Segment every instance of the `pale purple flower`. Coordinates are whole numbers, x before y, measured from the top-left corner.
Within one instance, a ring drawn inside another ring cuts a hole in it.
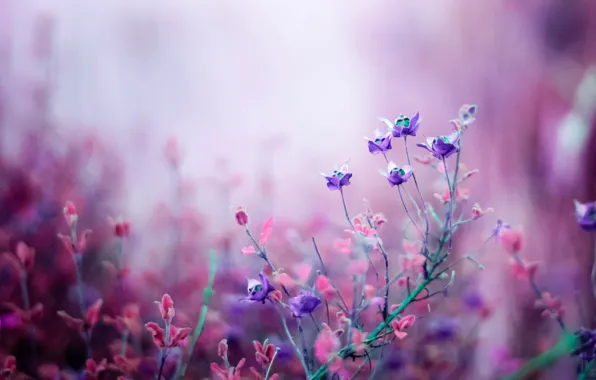
[[[458,131],[447,136],[441,136],[433,138],[427,138],[426,143],[418,143],[417,146],[421,147],[427,150],[435,157],[439,159],[447,158],[453,154],[458,152],[460,148],[459,143],[460,134]]]
[[[477,109],[478,107],[475,105],[465,104],[460,107],[459,112],[459,120],[461,125],[463,126],[467,126],[471,124],[475,121],[476,117]]]
[[[321,304],[321,300],[312,292],[307,290],[301,290],[297,296],[290,298],[289,303],[294,316],[300,318],[311,313]]]
[[[323,173],[321,173],[327,181],[327,187],[331,190],[341,190],[345,186],[351,185],[350,178],[352,177],[352,173],[349,173],[347,164],[345,164],[339,169],[334,170],[332,174],[328,175]]]
[[[380,118],[387,126],[393,137],[412,136],[416,136],[418,130],[421,122],[419,113],[416,113],[412,118],[402,115],[395,119],[393,123],[386,119]]]
[[[407,165],[400,168],[392,162],[388,162],[388,172],[381,171],[381,174],[386,177],[391,187],[402,184],[408,181],[408,179],[412,176],[413,170],[411,166]]]
[[[249,279],[247,289],[248,295],[247,300],[251,301],[260,302],[264,303],[266,299],[269,299],[268,295],[275,290],[275,289],[266,276],[261,272],[259,275],[259,279]]]
[[[364,138],[368,140],[368,148],[370,153],[375,155],[380,153],[385,154],[387,151],[392,149],[391,142],[391,132],[384,134],[378,130],[375,130],[375,139],[371,139],[366,137]]]
[[[577,220],[579,224],[584,230],[589,231],[596,231],[596,202],[592,202],[583,204],[576,200],[574,200],[576,216]]]

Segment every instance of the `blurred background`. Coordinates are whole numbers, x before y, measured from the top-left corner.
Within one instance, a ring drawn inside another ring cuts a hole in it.
[[[326,189],[321,174],[348,160],[354,177],[346,197],[354,214],[364,210],[363,197],[388,216],[391,228],[399,228],[404,216],[394,192],[377,172],[385,166],[381,157],[369,155],[364,138],[383,126],[377,117],[422,114],[421,135],[447,134],[461,104],[478,104],[478,119],[467,134],[462,160],[468,168],[481,170],[469,183],[470,202],[497,210],[461,235],[457,243],[462,252],[479,246],[499,218],[524,230],[524,257],[542,264],[536,280],[562,299],[568,311],[569,326],[594,328],[595,303],[590,279],[595,237],[580,230],[574,220],[573,198],[584,202],[596,200],[596,2],[588,0],[471,0],[368,2],[217,2],[137,0],[126,1],[0,0],[0,145],[3,169],[0,190],[4,195],[2,221],[7,251],[19,240],[53,249],[34,238],[46,219],[59,226],[56,210],[69,198],[94,230],[109,216],[124,216],[134,227],[125,252],[133,275],[169,266],[174,261],[167,237],[158,236],[162,216],[179,212],[196,222],[202,234],[187,264],[205,261],[204,248],[215,245],[226,252],[225,271],[242,264],[260,265],[238,252],[248,242],[234,224],[233,209],[243,204],[258,224],[270,215],[286,224],[301,226],[304,241],[316,223],[344,224],[340,197]],[[481,325],[477,352],[492,352],[495,346],[506,346],[513,356],[527,358],[539,352],[543,339],[558,335],[549,321],[537,320],[530,290],[513,284],[505,256],[498,247],[487,247],[481,261],[487,267],[473,286],[496,304],[493,317]],[[418,179],[428,200],[436,190],[437,173],[421,168]],[[467,368],[471,378],[490,378],[496,366],[482,361]],[[403,147],[395,143],[391,158],[400,165],[406,161]],[[554,369],[553,379],[574,370],[572,361]],[[172,154],[180,155],[179,165],[172,165]],[[283,252],[275,260],[283,262]]]

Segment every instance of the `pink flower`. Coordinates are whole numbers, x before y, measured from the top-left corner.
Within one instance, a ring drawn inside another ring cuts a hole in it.
[[[180,154],[178,142],[176,138],[170,137],[166,143],[165,149],[164,154],[165,152],[165,157],[168,163],[173,167],[177,167],[180,162]]]
[[[32,269],[35,262],[35,249],[28,247],[24,242],[19,242],[16,247],[16,254],[20,261],[25,271],[29,271]]]
[[[58,238],[62,241],[63,245],[69,253],[73,255],[83,253],[86,249],[92,232],[93,231],[89,230],[84,231],[76,245],[73,242],[71,237],[66,235],[58,234]]]
[[[273,359],[275,352],[275,346],[272,344],[268,344],[266,339],[262,344],[258,341],[252,341],[255,349],[255,357],[257,362],[263,367],[267,366]]]
[[[421,249],[421,244],[420,242],[416,242],[404,239],[402,242],[402,245],[406,253],[415,254],[419,254]]]
[[[219,342],[218,347],[218,356],[221,357],[227,357],[228,348],[227,339],[223,339]]]
[[[330,281],[326,276],[320,275],[319,275],[315,283],[315,287],[324,297],[325,298],[329,300],[330,299],[337,294],[335,290],[332,286]]]
[[[509,253],[513,254],[517,253],[521,250],[522,246],[523,238],[523,234],[519,230],[511,229],[500,229],[499,234],[499,239],[504,250]]]
[[[155,301],[160,311],[162,319],[167,323],[171,323],[172,320],[175,314],[174,304],[172,298],[167,293],[162,296],[161,301]]]
[[[333,243],[333,248],[339,252],[343,254],[347,255],[351,254],[353,248],[352,247],[352,240],[351,238],[348,238],[344,239],[336,239]]]
[[[225,380],[241,380],[240,372],[244,365],[246,360],[245,358],[242,358],[235,367],[230,366],[229,368],[225,368],[220,367],[217,363],[211,363],[210,367],[213,373],[218,376],[218,379]]]
[[[248,222],[248,215],[245,208],[243,207],[238,207],[235,213],[235,217],[237,224],[241,226],[245,226]]]
[[[260,235],[260,239],[259,244],[261,246],[267,245],[266,244],[270,237],[272,231],[273,223],[273,217],[269,217],[265,222],[263,226],[263,229]]]
[[[67,201],[63,209],[63,213],[68,224],[70,228],[74,228],[78,219],[78,216],[76,208],[73,202],[69,201]]]
[[[170,332],[169,336],[169,340],[170,341],[166,342],[165,338],[165,331],[157,323],[149,322],[144,325],[152,335],[155,345],[159,348],[170,348],[177,347],[182,341],[188,337],[190,329],[186,328],[178,328],[173,325],[169,325]]]
[[[509,262],[511,269],[512,274],[517,278],[521,280],[533,279],[535,275],[538,268],[538,262],[525,262],[521,260],[519,262],[514,258],[510,258]]]
[[[372,223],[375,228],[379,228],[386,223],[387,223],[388,220],[387,219],[383,213],[377,213],[373,215],[372,219]]]
[[[375,287],[369,284],[368,283],[365,287],[364,292],[365,290],[365,298],[367,299],[371,299],[376,295],[376,291]]]
[[[365,259],[362,259],[358,260],[354,260],[350,262],[350,263],[346,269],[346,273],[352,275],[362,275],[366,273],[368,269],[368,263]]]
[[[469,199],[469,189],[464,188],[460,187],[456,187],[454,195],[455,201],[461,201]],[[449,204],[451,198],[449,189],[447,188],[442,195],[435,193],[434,196],[441,201],[441,203],[445,205]]]
[[[494,211],[494,209],[489,207],[490,208],[482,209],[479,204],[480,203],[475,203],[473,207],[472,208],[472,219],[476,220],[488,213],[490,213]]]
[[[2,369],[1,374],[7,378],[11,378],[9,377],[16,372],[16,368],[17,362],[15,357],[11,355],[5,357]]]
[[[103,304],[103,300],[99,299],[91,306],[88,309],[84,320],[72,317],[63,310],[58,311],[57,315],[63,319],[67,326],[74,329],[80,331],[78,332],[88,331],[99,321],[101,308]]]
[[[399,320],[395,319],[392,322],[392,327],[396,336],[400,340],[405,338],[408,334],[404,330],[410,328],[414,323],[416,318],[412,314],[404,317]]]
[[[562,308],[562,304],[561,300],[557,297],[553,297],[549,292],[543,292],[541,299],[535,301],[535,307],[539,308],[543,308],[542,316],[547,317],[549,316],[555,318],[562,318],[565,313],[564,309]]]
[[[114,235],[117,237],[121,238],[128,237],[130,234],[130,223],[121,219],[115,220],[109,217],[108,221],[111,226],[112,226]]]
[[[352,344],[354,344],[354,349],[355,353],[361,353],[365,351],[367,346],[364,342],[365,342],[367,334],[361,331],[356,328],[352,328]]]
[[[341,344],[339,339],[329,326],[323,323],[321,331],[315,341],[315,356],[322,364],[326,364],[337,357],[337,352],[339,351]]]

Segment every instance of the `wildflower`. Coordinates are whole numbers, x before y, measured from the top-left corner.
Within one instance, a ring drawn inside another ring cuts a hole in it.
[[[224,368],[220,367],[217,363],[211,363],[210,367],[213,373],[218,376],[218,379],[225,380],[242,380],[240,372],[244,365],[246,360],[245,358],[242,358],[235,367],[231,366],[228,368],[224,367]]]
[[[113,232],[115,236],[121,238],[128,237],[130,234],[130,223],[120,218],[117,220],[110,218],[108,220],[113,229]]]
[[[364,342],[365,342],[367,334],[360,330],[356,328],[352,328],[352,344],[354,344],[354,352],[357,354],[364,352],[366,350],[367,346]]]
[[[388,222],[388,220],[384,214],[382,213],[377,213],[373,215],[372,219],[372,223],[375,228],[378,228]]]
[[[237,224],[241,226],[245,226],[248,222],[248,215],[245,208],[243,207],[238,207],[235,213],[235,217]]]
[[[520,251],[522,247],[523,237],[522,233],[518,230],[510,229],[503,229],[499,231],[499,239],[503,248],[509,253],[514,254]]]
[[[172,320],[175,315],[174,303],[170,295],[166,293],[162,295],[161,301],[153,301],[157,304],[161,314],[162,319],[167,323],[171,323]]]
[[[336,292],[332,285],[330,280],[325,276],[323,275],[319,275],[316,280],[315,283],[315,288],[325,297],[323,298],[329,299],[335,296]]]
[[[417,146],[421,147],[427,150],[435,157],[439,159],[447,158],[453,154],[458,152],[460,148],[459,143],[460,134],[456,132],[446,136],[441,136],[433,138],[427,138],[426,143],[418,143]]]
[[[399,319],[401,320],[394,319],[391,324],[395,335],[400,340],[405,338],[408,334],[404,331],[412,326],[415,321],[416,317],[413,315],[409,315]]]
[[[490,208],[482,209],[479,204],[480,203],[475,203],[473,207],[472,208],[472,219],[475,220],[480,218],[486,214],[494,211],[494,209],[489,207]]]
[[[78,220],[78,216],[76,208],[73,202],[69,201],[67,201],[63,209],[63,213],[67,222],[67,223],[71,229],[75,227]]]
[[[589,330],[582,327],[575,334],[578,339],[578,343],[579,347],[575,349],[572,353],[573,356],[579,356],[582,362],[586,365],[591,361],[596,358],[596,330]]]
[[[95,324],[99,321],[100,313],[101,308],[104,300],[100,299],[93,304],[93,305],[89,307],[86,313],[84,320],[72,317],[63,310],[58,311],[57,315],[63,319],[68,326],[80,332],[87,331],[91,330]]]
[[[327,181],[327,185],[328,189],[333,191],[336,190],[341,190],[345,186],[351,185],[350,180],[353,174],[348,172],[348,168],[347,164],[338,169],[334,170],[330,176],[325,174],[321,173]]]
[[[252,301],[265,303],[265,299],[269,299],[269,293],[273,292],[275,289],[262,271],[259,275],[259,280],[253,279],[249,279],[248,284],[247,290],[248,294],[248,300]]]
[[[357,260],[351,260],[346,269],[346,273],[352,275],[365,275],[368,269],[368,262],[364,259],[359,259]]]
[[[301,318],[306,315],[310,314],[321,304],[321,300],[313,292],[306,290],[301,290],[297,297],[290,298],[289,302],[293,315],[298,318]]]
[[[107,370],[107,360],[105,359],[98,363],[92,359],[87,359],[84,372],[85,374],[85,379],[92,380],[97,380],[102,373]]]
[[[92,233],[92,230],[87,230],[82,233],[78,242],[73,242],[72,237],[61,234],[58,234],[58,238],[62,241],[63,245],[69,253],[73,255],[82,253],[85,251]]]
[[[459,327],[457,321],[453,318],[446,317],[443,317],[432,320],[429,325],[428,338],[432,340],[441,341],[445,341],[450,340],[456,337]]]
[[[273,219],[274,218],[270,217],[265,221],[263,228],[263,229],[260,235],[259,245],[261,246],[265,246],[271,235],[273,224]]]
[[[550,316],[554,318],[558,318],[563,317],[564,313],[564,309],[562,308],[562,304],[561,300],[557,297],[553,297],[549,292],[543,292],[541,298],[535,301],[535,308],[543,308],[542,316],[545,317]]]
[[[275,352],[275,347],[273,344],[269,344],[267,339],[262,343],[255,340],[253,343],[255,350],[255,356],[257,363],[264,367],[268,365],[273,359]]]
[[[473,123],[476,119],[477,107],[478,106],[474,105],[465,104],[460,107],[459,112],[459,119],[460,123],[464,129],[469,125]]]
[[[380,153],[384,154],[388,151],[392,149],[391,142],[391,133],[384,134],[377,130],[375,130],[375,139],[370,139],[366,137],[364,138],[368,140],[368,148],[370,153],[375,155]]]
[[[582,228],[587,231],[596,231],[596,202],[594,202],[583,204],[576,200],[574,200],[577,221]]]
[[[469,190],[465,188],[461,187],[456,187],[454,193],[455,201],[463,201],[469,199]],[[449,189],[447,188],[442,195],[436,193],[433,195],[445,205],[449,203],[451,199],[451,195]]]
[[[159,348],[173,348],[178,346],[184,339],[188,337],[190,330],[189,328],[179,328],[173,325],[168,323],[169,327],[169,335],[166,337],[165,331],[158,324],[154,322],[149,322],[144,325],[152,335],[155,345]]]
[[[339,252],[343,254],[347,255],[351,254],[353,248],[352,243],[352,239],[348,237],[349,238],[343,239],[338,239],[334,240],[333,244],[333,248]]]
[[[408,180],[412,175],[413,171],[411,166],[406,165],[400,168],[392,162],[388,162],[388,172],[381,171],[381,174],[386,177],[391,187],[402,184],[408,181]]]
[[[401,255],[401,259],[400,264],[401,270],[406,271],[410,269],[420,269],[426,261],[426,257],[419,253],[409,253],[404,255]]]
[[[519,279],[523,280],[527,279],[532,280],[534,277],[538,268],[538,262],[525,262],[521,260],[518,261],[514,258],[510,258],[509,262],[511,269],[512,274]]]

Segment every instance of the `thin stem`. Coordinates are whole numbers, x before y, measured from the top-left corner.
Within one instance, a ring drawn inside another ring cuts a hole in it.
[[[407,215],[412,223],[424,238],[426,236],[418,226],[413,219],[411,215],[408,210],[407,206],[404,200],[401,190],[401,185],[398,185],[397,187],[401,202]]]
[[[345,216],[348,222],[354,231],[356,231],[355,227],[349,216],[349,215],[346,204],[344,195],[343,190],[344,189],[340,188],[340,191],[342,203],[345,214]]]
[[[164,341],[165,345],[162,349],[161,352],[161,356],[160,365],[157,377],[157,380],[161,380],[163,371],[165,364],[168,352],[167,351],[167,347],[169,346],[170,342],[170,323],[166,321],[165,328],[165,337]]]
[[[343,311],[347,314],[348,309],[348,305],[347,304],[341,295],[340,291],[339,290],[329,278],[329,276],[323,261],[319,250],[314,237],[312,237],[313,245],[318,257],[322,267],[323,273],[329,280],[332,287],[333,287],[342,303],[343,303],[344,309]],[[339,305],[340,307],[341,309],[341,305]]]
[[[425,233],[424,235],[426,244],[428,241],[428,237],[430,224],[428,218],[426,207],[426,203],[425,202],[418,184],[415,172],[412,172],[412,177],[414,181],[416,188],[421,200],[423,208],[423,212],[425,219]],[[410,167],[412,166],[408,149],[407,140],[407,136],[404,136],[404,143],[407,160]]]
[[[306,375],[308,377],[310,373],[309,369],[302,355],[302,353],[300,349],[294,340],[288,327],[287,324],[285,317],[281,311],[277,308],[276,309],[281,317],[285,332],[287,336],[295,350],[300,360]]]
[[[276,347],[275,351],[265,374],[264,380],[268,380],[269,375],[273,365],[275,359],[279,350],[279,347]]]
[[[448,230],[449,235],[448,239],[449,245],[447,255],[451,253],[452,248],[453,226],[452,219],[453,221],[453,215],[454,193],[455,189],[451,186],[451,182],[449,178],[448,170],[445,157],[443,157],[443,166],[444,164],[445,175],[448,186],[450,197],[449,207],[448,209],[446,225],[448,225],[449,232]]]
[[[190,349],[187,358],[180,369],[180,374],[179,379],[184,379],[188,366],[193,355],[196,344],[204,326],[211,297],[213,293],[213,287],[216,271],[216,254],[213,248],[210,252],[210,262],[209,277],[207,286],[204,290],[204,301],[199,319],[191,340]]]
[[[27,277],[28,279],[27,273],[25,269],[22,269],[20,279],[20,287],[24,310],[28,311],[30,308],[30,303],[29,294],[27,286]]]

